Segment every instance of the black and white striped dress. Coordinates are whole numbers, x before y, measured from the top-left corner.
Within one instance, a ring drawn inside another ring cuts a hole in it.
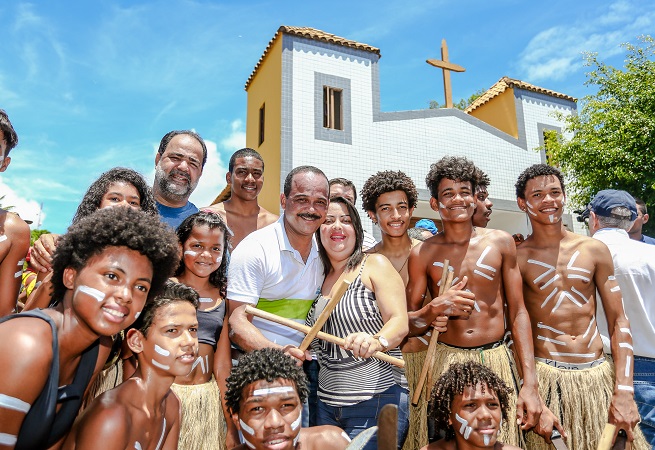
[[[407,382],[404,375],[404,370],[374,358],[355,358],[351,352],[326,341],[315,339],[311,346],[317,355],[320,367],[318,397],[329,406],[350,406],[370,399],[376,394],[384,392],[395,384],[399,385],[407,389]],[[374,336],[384,325],[376,300],[375,294],[365,286],[361,279],[362,264],[359,274],[352,283],[322,328],[324,332],[344,338],[351,333],[364,332]],[[308,315],[307,323],[311,326],[324,307],[328,300],[319,295]],[[397,358],[403,358],[399,348],[390,349],[387,353]]]

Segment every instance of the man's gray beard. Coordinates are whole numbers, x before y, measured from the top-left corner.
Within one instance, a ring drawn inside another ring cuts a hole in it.
[[[162,196],[170,201],[188,201],[188,199],[197,186],[198,182],[191,182],[185,186],[180,186],[180,185],[168,180],[168,176],[158,164],[155,173],[155,183],[158,187]]]

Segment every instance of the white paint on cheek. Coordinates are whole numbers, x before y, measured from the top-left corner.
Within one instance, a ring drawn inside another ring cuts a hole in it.
[[[460,434],[463,434],[465,430],[468,425],[468,421],[465,419],[464,419],[456,413],[455,416],[456,419],[459,423],[460,421],[461,426],[459,430]]]
[[[6,235],[0,235],[0,242],[2,242],[8,239]]]
[[[93,297],[99,302],[103,301],[105,297],[105,293],[97,289],[84,285],[80,285],[77,289],[78,292],[81,292]]]
[[[526,202],[527,210],[528,213],[533,216],[537,216],[537,215],[534,211],[533,206],[528,202]]]
[[[475,203],[471,202],[469,206],[472,208],[475,208]]]
[[[164,370],[169,370],[170,368],[170,366],[168,365],[162,364],[153,359],[151,361],[154,366]]]
[[[249,448],[253,449],[257,448],[255,446],[244,437],[243,439],[245,443]]]
[[[195,257],[199,254],[197,252],[190,250],[186,250],[185,252],[184,250],[184,255],[188,255],[194,257]]]
[[[222,256],[218,257],[217,256],[216,263],[220,265],[222,261]]]
[[[446,207],[443,203],[439,202],[439,208],[442,209],[446,209]]]
[[[293,422],[291,424],[291,429],[295,431],[300,425],[301,423],[301,414],[299,414],[298,418]]]
[[[171,352],[163,348],[156,344],[155,344],[154,348],[156,352],[164,356],[169,356]]]
[[[550,215],[549,216],[549,220],[552,224],[554,221],[554,215],[552,214]]]
[[[255,430],[244,422],[242,419],[239,419],[240,425],[242,430],[251,435],[253,435],[255,434]]]
[[[491,435],[487,434],[486,433],[483,437],[484,445],[487,446],[489,445],[491,439]]]
[[[135,313],[135,319],[136,319],[140,316],[141,312],[139,311]]]
[[[290,386],[280,386],[276,387],[262,389],[258,389],[253,391],[253,395],[257,396],[262,395],[280,394],[294,391],[294,388]]]

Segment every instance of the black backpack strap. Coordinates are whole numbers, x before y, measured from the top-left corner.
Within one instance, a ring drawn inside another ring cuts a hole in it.
[[[44,387],[26,415],[21,426],[17,439],[15,450],[25,450],[41,448],[47,448],[51,428],[54,422],[56,409],[59,374],[58,339],[56,324],[51,317],[39,310],[35,310],[18,314],[14,314],[0,318],[0,323],[13,319],[25,317],[30,317],[42,319],[50,325],[52,332],[52,362],[48,378]]]

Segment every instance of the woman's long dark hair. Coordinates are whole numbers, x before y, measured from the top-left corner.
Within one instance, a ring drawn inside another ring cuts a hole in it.
[[[194,227],[199,226],[207,226],[211,229],[219,229],[224,233],[223,244],[223,257],[219,268],[210,274],[209,281],[212,285],[218,288],[220,293],[221,297],[226,298],[227,280],[227,269],[229,264],[230,236],[227,226],[219,214],[211,211],[203,210],[187,217],[179,226],[176,231],[179,241],[183,245],[189,237]],[[175,273],[176,276],[182,274],[185,269],[183,256]]]
[[[345,271],[350,271],[360,264],[364,256],[362,249],[364,235],[360,217],[354,205],[348,200],[342,197],[339,196],[330,198],[330,203],[339,203],[345,205],[349,215],[350,215],[355,234],[355,246],[353,252],[348,260]],[[319,250],[319,254],[324,266],[324,274],[327,275],[332,268],[327,252],[321,241],[320,228],[316,232],[316,238]]]
[[[131,169],[119,167],[115,167],[105,172],[95,181],[91,184],[78,207],[76,212],[72,220],[72,224],[76,223],[81,219],[88,216],[97,210],[100,206],[103,197],[108,191],[110,185],[119,182],[123,182],[128,183],[135,187],[140,197],[140,209],[150,216],[158,216],[158,212],[154,198],[150,188],[141,174]]]

